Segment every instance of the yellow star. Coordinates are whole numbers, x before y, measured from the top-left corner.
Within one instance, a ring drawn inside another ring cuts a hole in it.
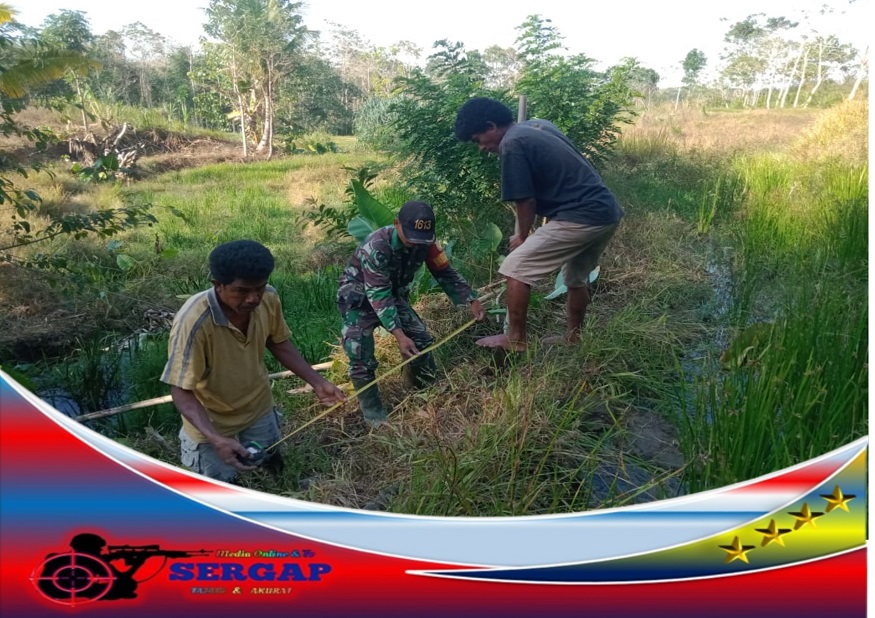
[[[761,545],[764,547],[773,542],[775,542],[784,547],[784,542],[781,536],[792,531],[788,528],[777,528],[775,520],[773,518],[770,522],[769,527],[764,529],[755,529],[756,531],[764,534],[764,538]]]
[[[806,524],[810,524],[812,527],[816,527],[814,520],[824,514],[823,512],[812,512],[806,502],[804,503],[801,512],[790,512],[789,514],[796,518],[797,520],[794,526],[794,530],[797,530]]]
[[[856,495],[850,494],[845,495],[841,490],[840,486],[836,485],[832,494],[821,494],[821,497],[825,499],[828,503],[826,510],[827,514],[836,508],[840,508],[849,513],[847,502],[856,497]]]
[[[740,559],[746,563],[749,563],[746,553],[755,548],[753,545],[741,545],[740,541],[738,536],[735,536],[732,545],[721,545],[720,548],[725,550],[728,553],[724,562],[729,563],[736,559]]]

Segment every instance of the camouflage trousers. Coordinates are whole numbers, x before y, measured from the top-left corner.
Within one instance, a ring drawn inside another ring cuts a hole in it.
[[[349,376],[351,380],[371,381],[375,379],[378,364],[374,352],[374,331],[381,323],[377,315],[367,303],[361,306],[351,307],[343,300],[339,298],[338,307],[342,317],[342,346],[349,359]],[[415,344],[420,351],[432,345],[434,341],[423,322],[407,301],[396,297],[395,301],[402,330]]]

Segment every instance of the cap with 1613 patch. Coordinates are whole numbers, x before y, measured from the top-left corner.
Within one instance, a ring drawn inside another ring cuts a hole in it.
[[[410,242],[416,244],[429,244],[435,242],[435,216],[432,207],[427,203],[415,201],[409,201],[402,206],[397,217],[405,237]]]

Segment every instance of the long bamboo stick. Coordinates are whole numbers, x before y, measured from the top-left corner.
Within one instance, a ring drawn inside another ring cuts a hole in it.
[[[79,421],[87,421],[110,416],[136,409],[146,408],[171,402],[173,398],[169,395],[124,405],[108,409],[80,415],[74,418]],[[269,374],[269,379],[280,379],[290,377],[296,375],[291,371],[288,370],[280,372]],[[315,371],[325,371],[331,367],[332,362],[326,362],[312,366]]]
[[[111,416],[132,410],[155,406],[171,402],[173,398],[169,395],[127,404],[112,408],[85,414],[74,417],[78,421],[83,422]],[[269,375],[269,379],[280,379],[290,377],[296,374],[289,370],[275,373]],[[312,366],[315,371],[324,371],[328,369],[332,366],[333,362],[326,362]],[[505,282],[503,280],[485,286],[478,291],[482,292]],[[480,298],[481,302],[485,302],[493,297],[494,293],[491,292]],[[303,389],[298,392],[307,392]]]

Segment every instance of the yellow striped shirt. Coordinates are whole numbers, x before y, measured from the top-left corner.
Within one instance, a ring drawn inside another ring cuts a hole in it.
[[[221,435],[230,437],[249,426],[273,407],[273,399],[264,358],[264,352],[269,339],[278,344],[290,338],[291,332],[283,317],[280,301],[275,289],[268,286],[260,304],[251,314],[248,331],[246,335],[232,325],[222,310],[214,288],[190,297],[174,318],[168,346],[168,360],[161,377],[162,382],[192,391],[206,410],[213,425]],[[188,435],[197,442],[206,442],[206,438],[183,416],[183,426]]]

